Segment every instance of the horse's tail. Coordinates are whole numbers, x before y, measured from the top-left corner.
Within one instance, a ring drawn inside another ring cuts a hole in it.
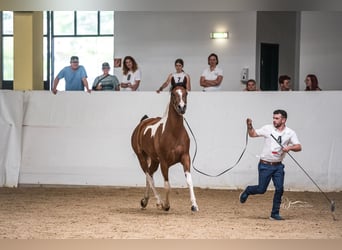
[[[140,122],[141,122],[146,119],[149,118],[146,114],[141,118]]]

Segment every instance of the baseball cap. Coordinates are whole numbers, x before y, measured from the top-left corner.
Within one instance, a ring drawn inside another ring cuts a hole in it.
[[[79,60],[78,56],[73,56],[70,58],[70,62],[79,62]]]
[[[104,62],[102,65],[102,68],[110,68],[110,66],[108,62]]]

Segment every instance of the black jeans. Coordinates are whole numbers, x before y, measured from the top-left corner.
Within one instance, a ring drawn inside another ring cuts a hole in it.
[[[282,163],[273,166],[259,162],[258,169],[259,174],[259,178],[258,185],[252,186],[248,186],[246,189],[246,193],[249,195],[261,194],[265,193],[269,184],[272,178],[275,187],[275,191],[273,200],[272,215],[279,214],[280,206],[283,193],[284,179],[285,175],[284,166]]]

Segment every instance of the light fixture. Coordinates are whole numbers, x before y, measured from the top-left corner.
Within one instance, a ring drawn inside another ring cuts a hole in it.
[[[228,32],[211,32],[210,34],[210,38],[213,39],[228,39]]]

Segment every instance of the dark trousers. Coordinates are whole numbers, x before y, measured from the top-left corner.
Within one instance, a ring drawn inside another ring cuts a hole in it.
[[[261,194],[265,193],[269,184],[272,178],[275,187],[275,191],[273,201],[273,205],[271,215],[279,214],[280,206],[283,193],[284,179],[285,174],[284,169],[284,165],[280,163],[280,164],[274,166],[266,164],[259,162],[258,169],[259,176],[258,179],[258,185],[252,186],[248,186],[246,189],[246,193],[249,195]]]

